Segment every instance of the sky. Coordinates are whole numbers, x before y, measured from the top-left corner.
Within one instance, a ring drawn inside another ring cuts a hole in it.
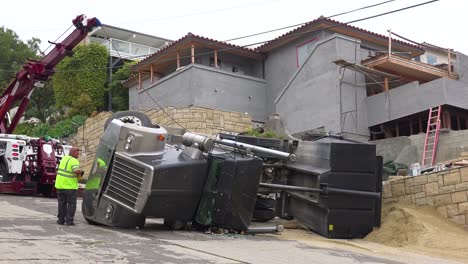
[[[41,39],[42,50],[49,46],[47,41],[54,41],[70,27],[72,19],[81,13],[89,17],[97,17],[102,23],[173,40],[180,38],[189,32],[221,41],[310,21],[322,16],[329,16],[385,1],[385,0],[241,0],[234,1],[206,0],[191,1],[177,0],[168,1],[142,0],[123,1],[119,0],[106,1],[86,0],[75,1],[60,0],[24,0],[20,2],[12,1],[3,1],[1,6],[0,25],[15,31],[20,38],[25,41],[34,37]],[[468,0],[440,0],[433,3],[388,15],[351,24],[386,36],[388,30],[418,42],[426,42],[446,48],[450,48],[468,55]],[[380,6],[332,18],[341,22],[346,22],[425,2],[429,0],[396,0]],[[234,41],[233,44],[244,45],[272,39],[291,29]]]

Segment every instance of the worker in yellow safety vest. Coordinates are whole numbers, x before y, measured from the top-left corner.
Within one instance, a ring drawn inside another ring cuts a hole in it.
[[[77,159],[79,155],[79,148],[74,147],[70,150],[69,154],[63,157],[60,162],[55,183],[55,187],[57,191],[58,205],[58,218],[57,223],[60,225],[65,225],[70,226],[74,225],[74,217],[76,209],[77,197],[78,183],[83,175],[83,171],[79,169],[79,160]]]
[[[108,167],[104,160],[101,158],[97,158],[94,165],[93,166],[93,170],[86,184],[85,190],[92,190],[96,191],[98,190],[100,186],[101,178],[104,178],[107,172]]]

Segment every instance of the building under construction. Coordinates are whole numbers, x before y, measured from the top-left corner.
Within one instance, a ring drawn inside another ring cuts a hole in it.
[[[190,33],[143,60],[132,68],[136,75],[124,82],[130,93],[130,109],[140,110],[171,106],[201,106],[250,114],[257,122],[264,122],[271,113],[280,114],[288,133],[298,136],[314,135],[318,132],[329,132],[363,140],[372,140],[416,134],[428,131],[429,108],[436,110],[442,105],[440,113],[434,114],[434,124],[440,123],[440,128],[459,130],[468,128],[468,76],[464,74],[468,68],[468,57],[458,52],[425,43],[418,44],[394,34],[382,35],[326,18],[319,18],[293,30],[254,49],[250,49],[195,35]]]

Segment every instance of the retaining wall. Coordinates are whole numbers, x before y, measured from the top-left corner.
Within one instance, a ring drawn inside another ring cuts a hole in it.
[[[383,198],[384,202],[405,202],[420,205],[427,205],[435,207],[439,213],[456,223],[468,228],[468,166],[464,167],[456,168],[439,172],[389,181],[383,183]]]

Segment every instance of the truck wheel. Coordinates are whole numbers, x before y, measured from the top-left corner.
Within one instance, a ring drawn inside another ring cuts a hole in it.
[[[146,218],[145,216],[141,216],[138,220],[136,225],[135,228],[140,229],[144,228],[146,222]]]
[[[4,162],[5,161],[0,161],[0,182],[3,182],[8,181],[8,171],[6,166]]]
[[[276,215],[276,213],[274,209],[255,209],[253,213],[253,219],[258,222],[263,222],[274,219]]]
[[[46,197],[50,198],[55,197],[56,193],[53,191],[53,187],[52,185],[48,185],[43,184],[39,185],[39,192],[45,197]]]
[[[104,125],[104,129],[106,129],[111,122],[112,120],[117,119],[125,123],[130,123],[146,127],[151,127],[152,125],[150,118],[145,114],[137,111],[121,111],[114,113],[111,117],[107,119]]]
[[[276,200],[271,198],[267,198],[258,196],[255,205],[255,209],[274,209],[276,206]]]

